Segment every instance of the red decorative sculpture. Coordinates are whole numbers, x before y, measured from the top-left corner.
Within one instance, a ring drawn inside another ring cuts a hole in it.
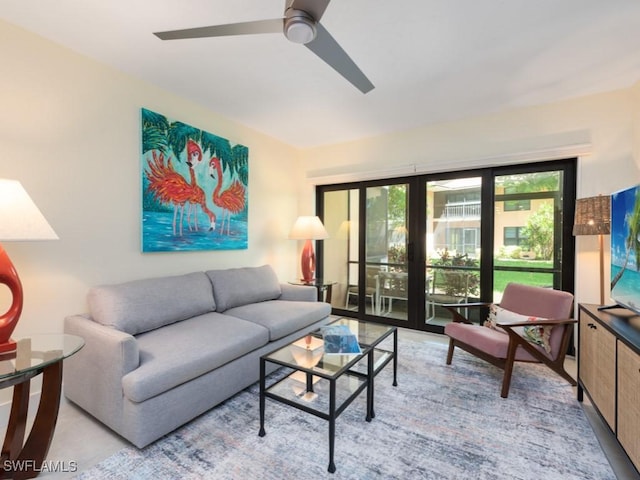
[[[8,310],[0,317],[0,353],[15,350],[16,346],[15,342],[10,338],[17,324],[21,314],[23,305],[23,292],[22,285],[15,268],[5,250],[0,245],[0,283],[7,285],[12,295],[12,303]]]

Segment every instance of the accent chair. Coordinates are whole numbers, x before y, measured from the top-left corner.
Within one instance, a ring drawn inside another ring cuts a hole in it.
[[[504,370],[501,397],[507,398],[513,371],[514,362],[538,362],[546,365],[572,385],[576,385],[576,381],[564,370],[564,360],[576,320],[572,318],[573,295],[568,292],[513,283],[506,285],[500,305],[481,302],[462,304],[442,304],[453,315],[453,321],[445,326],[445,332],[450,338],[446,364],[451,365],[455,347],[460,348]],[[474,324],[460,313],[468,308],[490,307],[489,317],[485,325]]]

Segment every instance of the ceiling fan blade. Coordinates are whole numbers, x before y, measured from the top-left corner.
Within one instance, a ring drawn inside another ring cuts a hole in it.
[[[188,39],[193,38],[212,37],[238,35],[273,33],[283,33],[283,19],[279,18],[277,19],[272,19],[238,23],[187,29],[158,32],[154,32],[154,35],[163,40]]]
[[[329,33],[321,24],[316,23],[317,35],[315,39],[304,45],[308,48],[328,64],[363,93],[367,93],[375,87]]]
[[[320,21],[330,1],[331,0],[288,0],[288,4],[287,8],[292,8],[296,10],[301,10],[311,15],[316,22]]]

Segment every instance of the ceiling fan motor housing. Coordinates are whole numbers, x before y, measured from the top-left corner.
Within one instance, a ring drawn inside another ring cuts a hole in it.
[[[307,13],[303,11],[289,8],[285,13],[284,24],[284,34],[287,39],[295,43],[306,44],[314,40],[317,33],[315,20]]]

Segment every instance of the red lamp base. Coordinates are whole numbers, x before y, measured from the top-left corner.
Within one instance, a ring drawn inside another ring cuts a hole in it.
[[[0,344],[0,354],[2,354],[15,351],[17,347],[16,343],[13,339],[9,339],[9,340],[5,342]]]
[[[12,293],[12,303],[8,310],[0,316],[0,353],[15,350],[16,346],[15,342],[10,338],[19,320],[22,311],[23,301],[23,292],[21,283],[16,270],[4,249],[0,246],[0,284],[6,285]]]
[[[302,281],[306,283],[312,283],[315,279],[315,269],[316,265],[315,260],[315,255],[313,247],[311,240],[307,239],[305,242],[302,253],[301,258],[301,268],[303,277]]]

